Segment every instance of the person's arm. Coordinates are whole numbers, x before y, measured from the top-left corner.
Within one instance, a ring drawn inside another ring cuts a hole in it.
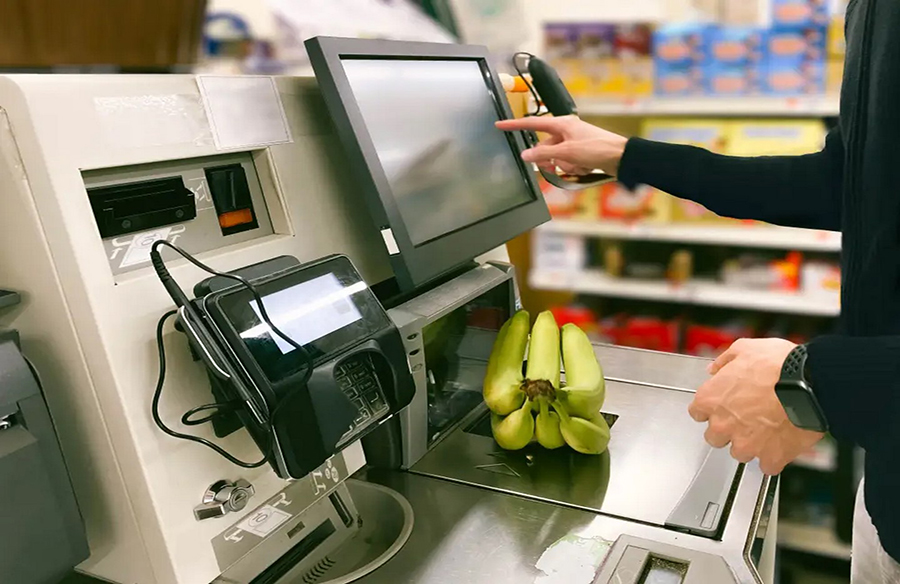
[[[789,226],[840,230],[844,148],[839,130],[830,132],[823,151],[803,156],[741,158],[714,154],[701,148],[661,143],[635,138],[630,140],[587,123],[574,116],[558,117],[532,117],[499,122],[497,127],[508,132],[525,130],[546,133],[550,136],[538,146],[523,152],[523,159],[550,169],[557,167],[570,174],[586,174],[596,168],[617,176],[629,189],[644,183],[676,196],[698,202],[720,215],[744,219],[756,219]]]
[[[839,129],[828,134],[824,150],[803,156],[739,157],[719,155],[700,148],[668,144],[633,137],[627,144],[620,164],[618,178],[626,187],[633,188],[639,184],[647,184],[678,197],[698,202],[717,214],[728,217],[760,220],[783,225],[840,231],[844,149]]]
[[[853,442],[870,452],[884,446],[895,448],[900,435],[900,336],[870,337],[854,337],[833,335],[818,337],[808,344],[808,361],[813,390],[822,408],[832,433],[838,438]]]

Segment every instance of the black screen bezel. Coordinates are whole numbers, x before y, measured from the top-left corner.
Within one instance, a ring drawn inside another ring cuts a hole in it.
[[[391,229],[397,253],[389,253],[394,274],[402,291],[411,290],[440,276],[550,219],[550,215],[533,172],[520,158],[519,153],[528,147],[520,133],[508,134],[510,150],[520,169],[522,179],[532,195],[532,200],[420,244],[413,244],[399,210],[391,188],[343,67],[341,59],[400,60],[474,61],[478,63],[485,77],[486,86],[493,96],[499,119],[508,119],[513,117],[499,78],[490,66],[488,50],[484,47],[446,44],[317,37],[307,41],[306,46],[320,89],[349,159],[351,172],[364,192],[367,206],[379,230]]]
[[[232,318],[232,306],[236,304],[246,304],[254,298],[246,287],[240,286],[214,293],[204,298],[204,306],[229,346],[255,383],[274,387],[289,381],[304,372],[305,367],[299,364],[288,372],[276,376],[264,367],[246,344]],[[330,343],[341,336],[342,328],[304,346],[310,352],[314,365],[318,365],[392,326],[390,319],[370,289],[367,284],[364,289],[352,296],[364,319],[371,315],[381,321],[378,328],[347,339],[341,343],[329,345],[326,352],[320,346]],[[355,281],[366,284],[347,257],[337,256],[313,263],[301,265],[252,282],[263,299],[268,294],[329,273],[352,274]],[[297,362],[299,356],[286,354],[281,357],[286,367],[289,361]],[[360,306],[360,302],[365,302],[365,306]]]

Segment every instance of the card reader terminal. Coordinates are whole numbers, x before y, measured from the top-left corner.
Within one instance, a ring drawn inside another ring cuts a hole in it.
[[[260,307],[250,289],[218,275],[196,285],[193,305],[201,315],[201,323],[187,323],[185,330],[211,370],[210,378],[219,377],[231,399],[245,402],[239,417],[281,477],[300,478],[321,465],[326,459],[366,433],[392,413],[404,408],[412,398],[414,385],[400,334],[364,280],[346,256],[330,256],[304,265],[293,257],[280,257],[232,272],[249,280],[258,293],[271,322],[303,350],[276,334],[266,323]]]

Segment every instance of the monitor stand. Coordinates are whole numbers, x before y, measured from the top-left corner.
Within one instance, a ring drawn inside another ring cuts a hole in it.
[[[474,259],[450,270],[431,280],[410,290],[402,290],[396,278],[392,277],[371,286],[372,291],[387,311],[394,308],[457,277],[479,265]]]

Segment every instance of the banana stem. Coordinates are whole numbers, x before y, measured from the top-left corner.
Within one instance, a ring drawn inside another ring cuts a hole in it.
[[[539,379],[535,380],[529,379],[525,379],[520,386],[522,390],[530,400],[535,400],[543,397],[552,400],[556,400],[556,390],[549,380]]]
[[[540,409],[540,413],[544,418],[549,414],[549,408],[547,399],[542,398],[538,398]]]
[[[570,419],[570,416],[560,401],[556,400],[551,404],[554,409],[558,414],[563,422],[569,423]]]

